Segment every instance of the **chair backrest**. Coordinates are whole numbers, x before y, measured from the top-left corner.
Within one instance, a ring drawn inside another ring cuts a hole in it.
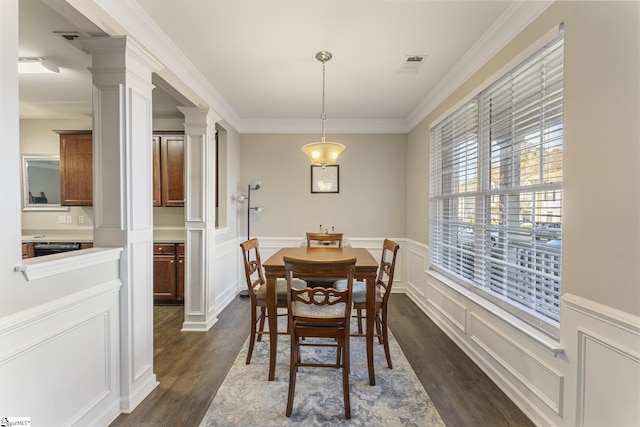
[[[390,295],[393,283],[396,259],[400,246],[395,242],[388,239],[384,239],[383,248],[378,272],[378,276],[376,281],[376,285],[381,287],[384,289],[383,298],[386,302]]]
[[[311,233],[307,232],[306,235],[307,242],[307,246],[310,247],[312,241],[321,243],[323,245],[329,245],[333,243],[337,243],[337,248],[342,248],[343,233]]]
[[[257,237],[239,244],[243,252],[243,259],[245,271],[246,282],[248,287],[249,295],[253,301],[256,297],[255,295],[258,289],[266,283],[260,257],[259,244]],[[255,275],[255,279],[251,277]]]
[[[299,259],[284,257],[284,262],[287,285],[288,308],[291,320],[298,319],[315,323],[331,323],[341,318],[346,323],[350,317],[353,286],[353,282],[355,271],[356,258],[326,261]],[[347,287],[342,290],[322,287],[298,289],[292,286],[294,278],[304,279],[309,277],[338,278],[347,278]],[[330,310],[330,315],[325,313],[321,316],[312,316],[313,309],[296,311],[294,303],[300,303],[310,306],[318,307],[325,306],[334,306],[335,310]]]
[[[32,204],[47,204],[48,202],[45,192],[40,192],[41,196],[33,196],[30,190],[29,193],[29,203]]]

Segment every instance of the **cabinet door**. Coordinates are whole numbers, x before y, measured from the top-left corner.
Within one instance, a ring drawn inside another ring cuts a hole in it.
[[[161,180],[162,206],[184,206],[184,136],[163,136],[161,139],[161,166],[160,170]]]
[[[69,206],[92,206],[93,202],[92,143],[92,134],[60,134],[60,178],[61,204]]]
[[[153,260],[153,267],[154,277],[153,281],[154,293],[154,300],[176,300],[177,296],[176,275],[176,269],[175,254],[170,255],[154,255]]]
[[[177,244],[177,269],[176,273],[177,289],[177,300],[184,300],[184,293],[185,271],[184,269],[185,265],[184,244]]]
[[[161,194],[160,163],[160,136],[154,136],[152,141],[153,159],[153,207],[162,206]]]
[[[34,248],[33,243],[22,243],[22,259],[31,258],[34,256]]]

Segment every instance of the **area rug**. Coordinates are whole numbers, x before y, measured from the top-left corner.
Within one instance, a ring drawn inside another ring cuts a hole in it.
[[[262,426],[332,426],[336,425],[394,427],[399,426],[444,427],[444,423],[394,338],[390,333],[390,347],[393,365],[393,369],[387,368],[383,347],[375,341],[374,353],[376,386],[369,386],[364,337],[351,337],[351,359],[350,392],[352,419],[344,419],[341,369],[301,367],[298,371],[292,417],[286,418],[285,413],[288,389],[290,343],[287,335],[279,335],[275,380],[267,381],[269,357],[268,339],[256,343],[250,365],[245,364],[248,341],[244,345],[203,419],[199,427]],[[328,348],[302,347],[302,359],[335,361],[335,350]]]

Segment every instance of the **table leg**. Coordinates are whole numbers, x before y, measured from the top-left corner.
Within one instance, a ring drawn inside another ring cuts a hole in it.
[[[275,376],[275,372],[277,353],[277,340],[278,336],[277,331],[277,306],[276,283],[276,278],[266,278],[267,294],[267,309],[270,345],[270,352],[269,369],[268,380],[273,381]]]
[[[366,346],[369,377],[370,386],[375,386],[374,359],[374,348],[373,344],[374,338],[375,288],[375,277],[368,277],[366,280],[367,293],[366,310]]]

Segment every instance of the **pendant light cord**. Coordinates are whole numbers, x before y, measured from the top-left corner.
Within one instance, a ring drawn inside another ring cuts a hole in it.
[[[322,61],[323,67],[323,77],[322,98],[322,113],[321,117],[322,127],[322,142],[325,142],[325,123],[326,119],[325,108],[325,89],[326,83],[325,85],[326,77],[326,61],[324,60]]]

